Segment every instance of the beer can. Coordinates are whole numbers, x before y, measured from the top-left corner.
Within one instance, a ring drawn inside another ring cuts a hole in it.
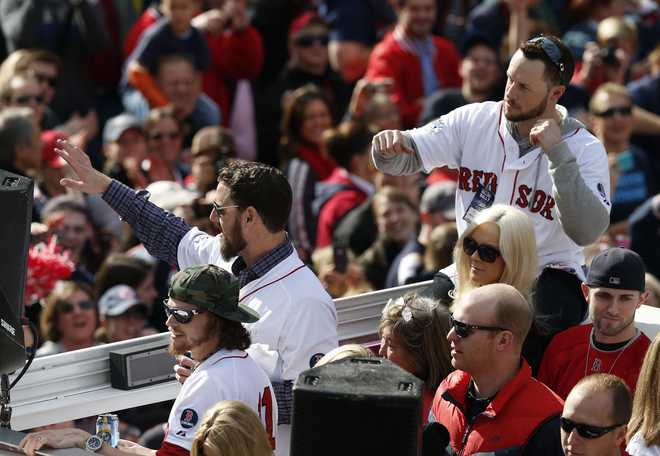
[[[116,414],[102,414],[98,416],[96,423],[96,435],[109,445],[114,448],[118,447],[119,435],[119,422]]]

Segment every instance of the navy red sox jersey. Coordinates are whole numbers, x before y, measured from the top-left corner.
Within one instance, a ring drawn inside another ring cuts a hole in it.
[[[447,166],[458,170],[458,188],[456,194],[456,218],[459,235],[467,228],[468,222],[463,218],[481,187],[495,198],[489,204],[503,203],[521,209],[529,215],[534,225],[540,265],[560,264],[564,269],[573,269],[580,276],[584,259],[581,247],[568,237],[560,223],[556,197],[556,184],[553,179],[547,154],[537,147],[520,157],[518,144],[508,131],[501,102],[485,102],[466,105],[451,112],[422,127],[405,132],[413,139],[424,169],[429,173],[434,167]],[[587,186],[610,212],[608,163],[604,148],[600,142],[576,121],[576,128],[562,132],[562,137],[577,163],[579,174]],[[563,107],[557,106],[559,113],[566,119],[567,113]]]
[[[592,342],[592,333],[593,325],[589,324],[570,328],[556,335],[552,340],[544,354],[537,378],[553,390],[556,394],[565,399],[577,382],[586,376],[596,373],[608,373],[619,377],[624,380],[627,386],[634,392],[643,360],[650,343],[649,338],[640,331],[625,347],[612,351],[603,351],[596,348]]]
[[[272,443],[275,448],[277,428],[277,405],[270,381],[265,373],[243,350],[220,350],[199,365],[182,386],[169,415],[167,435],[164,442],[190,451],[195,434],[207,410],[222,400],[239,400],[253,409],[260,418]]]

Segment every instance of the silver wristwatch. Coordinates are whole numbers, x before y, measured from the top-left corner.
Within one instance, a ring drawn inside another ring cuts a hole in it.
[[[98,436],[96,435],[92,435],[86,440],[85,445],[85,450],[96,452],[102,447],[103,443],[103,440]]]

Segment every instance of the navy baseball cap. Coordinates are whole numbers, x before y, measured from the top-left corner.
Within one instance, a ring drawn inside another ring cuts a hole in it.
[[[641,292],[645,291],[645,267],[641,258],[636,252],[618,247],[605,250],[593,258],[588,274],[586,284],[590,287],[602,287],[629,290],[637,290]]]

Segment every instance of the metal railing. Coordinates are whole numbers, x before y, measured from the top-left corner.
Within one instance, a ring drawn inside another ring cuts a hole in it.
[[[150,404],[175,398],[180,388],[177,382],[171,381],[128,391],[111,388],[110,383],[109,352],[121,349],[138,349],[148,343],[157,342],[168,343],[169,333],[162,333],[144,337],[35,359],[27,373],[11,391],[11,404],[13,411],[11,424],[13,429],[22,430],[44,425]],[[388,299],[398,297],[407,292],[427,287],[430,281],[335,300],[338,322],[338,332],[340,343],[375,339],[382,309]]]

